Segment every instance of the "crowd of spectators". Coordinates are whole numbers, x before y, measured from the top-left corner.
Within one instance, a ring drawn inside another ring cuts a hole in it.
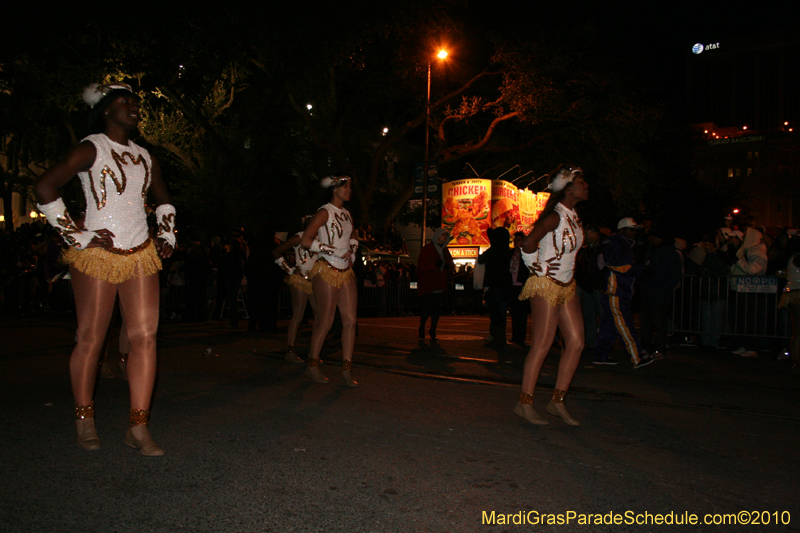
[[[636,281],[635,310],[640,313],[641,338],[644,351],[664,353],[677,305],[686,306],[686,289],[680,302],[674,297],[685,275],[725,281],[707,284],[687,297],[698,300],[699,320],[693,327],[703,331],[694,341],[707,348],[727,347],[746,357],[769,345],[782,354],[788,350],[786,341],[767,343],[758,337],[758,331],[772,331],[770,321],[783,320],[788,323],[786,310],[764,309],[736,289],[732,276],[784,275],[790,260],[800,248],[800,236],[791,228],[725,227],[713,230],[691,246],[671,232],[669,225],[655,225],[645,222],[638,234],[634,248],[637,263],[645,267]],[[162,271],[162,310],[167,318],[228,320],[232,327],[238,327],[239,318],[248,317],[250,330],[275,331],[279,312],[283,273],[269,257],[277,241],[270,235],[263,239],[246,238],[240,230],[224,241],[215,236],[207,243],[181,241]],[[66,288],[67,269],[60,260],[62,240],[49,225],[36,221],[0,235],[0,308],[4,314],[25,315],[44,309],[70,312],[73,306]],[[383,258],[358,262],[360,304],[369,315],[396,316],[419,314],[420,304],[413,291],[418,281],[416,264]],[[575,269],[584,316],[587,347],[591,347],[597,334],[600,310],[601,270],[597,263],[609,231],[590,224],[585,227],[586,240]],[[473,267],[461,264],[449,277],[448,297],[444,301],[445,312],[483,313],[483,291],[473,289]],[[365,255],[378,250],[403,256],[406,247],[395,230],[382,231],[380,244],[368,226],[357,229]],[[735,321],[729,318],[731,308],[749,310],[752,323],[755,312],[765,317],[748,326],[745,312],[737,312]],[[783,338],[791,335],[782,329]]]

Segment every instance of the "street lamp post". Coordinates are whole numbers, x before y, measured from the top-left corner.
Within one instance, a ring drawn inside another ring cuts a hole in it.
[[[431,63],[430,60],[428,65],[427,88],[426,111],[425,146],[425,156],[423,169],[422,186],[423,190],[422,203],[422,207],[423,215],[421,233],[421,244],[420,251],[426,244],[427,210],[428,176],[429,168],[429,134],[430,112],[431,71]],[[444,50],[440,50],[436,56],[443,60],[449,54]]]

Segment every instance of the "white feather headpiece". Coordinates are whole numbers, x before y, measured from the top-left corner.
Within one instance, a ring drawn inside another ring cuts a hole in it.
[[[575,167],[566,167],[561,169],[549,185],[548,188],[554,195],[564,189],[568,184],[572,183],[577,175],[582,172],[582,169]]]
[[[133,93],[132,89],[129,85],[121,83],[117,83],[100,86],[99,84],[93,83],[85,88],[82,95],[83,100],[93,109],[102,98],[114,90],[119,89],[128,91]]]
[[[321,186],[326,189],[332,187],[337,187],[350,180],[351,178],[348,176],[331,176],[324,178],[321,182]]]

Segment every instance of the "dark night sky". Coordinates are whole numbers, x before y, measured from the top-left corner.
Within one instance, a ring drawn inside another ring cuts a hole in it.
[[[618,56],[617,67],[632,73],[643,94],[654,100],[665,101],[672,107],[681,107],[685,85],[684,80],[687,52],[695,42],[731,41],[745,36],[790,31],[792,22],[783,3],[769,2],[746,4],[747,9],[733,9],[730,4],[710,2],[672,3],[550,2],[528,2],[501,0],[448,1],[450,13],[465,21],[466,33],[507,32],[538,33],[547,28],[577,26],[583,21],[591,21],[612,55]],[[129,4],[104,6],[98,11],[96,6],[86,5],[55,7],[44,13],[35,5],[24,9],[32,10],[30,17],[21,16],[27,23],[8,24],[0,37],[0,58],[17,53],[50,33],[61,33],[65,26],[78,27],[86,24],[87,18],[99,16],[120,26],[122,31],[135,31],[136,24],[158,17],[171,19],[182,18],[203,9],[222,10],[213,4],[206,9],[194,3],[190,10],[184,10],[177,4],[171,3],[156,10],[148,10],[145,4],[137,4],[132,11]],[[337,16],[389,16],[393,9],[401,9],[409,0],[381,4],[381,15],[375,14],[375,2],[349,1],[321,6],[317,3],[293,4],[291,14],[280,15],[272,6],[251,15],[287,24],[334,24]],[[235,3],[226,7],[231,12],[251,13]]]

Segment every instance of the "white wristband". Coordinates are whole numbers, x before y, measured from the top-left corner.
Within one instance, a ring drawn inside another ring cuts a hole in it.
[[[280,268],[286,272],[286,273],[291,275],[294,271],[294,268],[290,267],[285,258],[283,257],[279,257],[279,258],[275,260],[275,262]]]
[[[156,238],[161,238],[163,239],[174,248],[176,244],[175,227],[175,220],[176,212],[175,207],[170,204],[162,204],[157,207],[155,212],[156,216],[156,220],[158,227]]]
[[[59,197],[54,201],[47,204],[37,204],[37,208],[45,215],[48,221],[58,232],[67,244],[80,250],[85,249],[97,233],[90,231],[81,231],[72,220],[62,199]]]
[[[308,249],[309,251],[323,254],[328,255],[333,255],[335,252],[335,248],[327,244],[321,242],[316,239],[315,238],[311,245]]]

